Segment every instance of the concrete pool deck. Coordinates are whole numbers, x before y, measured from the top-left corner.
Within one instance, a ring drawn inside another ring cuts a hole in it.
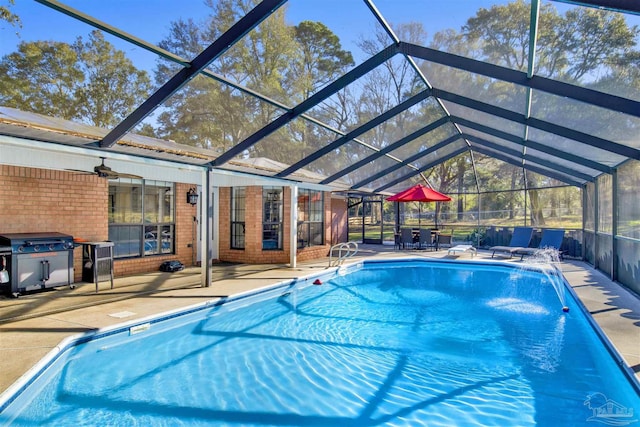
[[[77,283],[74,290],[64,287],[19,297],[18,299],[0,296],[0,394],[4,391],[61,342],[64,338],[85,332],[248,291],[276,283],[325,271],[328,264],[328,258],[307,262],[300,262],[295,269],[282,265],[213,265],[211,287],[200,287],[200,268],[191,268],[175,273],[153,273],[116,279],[112,290],[108,282],[102,282],[98,294],[93,283]],[[588,310],[640,381],[640,298],[610,280],[603,274],[582,261],[564,260],[560,266],[565,277]],[[359,252],[350,262],[360,259],[389,259],[408,256],[442,258],[458,258],[458,256],[448,256],[446,248],[439,251],[395,251],[392,246],[374,245],[361,245]],[[490,260],[491,253],[480,250],[473,260]],[[519,258],[501,259],[519,264]],[[464,254],[460,258],[471,258]]]

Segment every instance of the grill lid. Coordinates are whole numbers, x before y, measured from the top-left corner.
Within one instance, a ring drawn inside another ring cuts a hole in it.
[[[11,233],[0,235],[0,246],[10,246],[14,252],[21,252],[25,250],[25,248],[38,248],[45,246],[50,250],[61,250],[73,248],[73,237],[66,234],[55,232],[39,232],[37,233]]]

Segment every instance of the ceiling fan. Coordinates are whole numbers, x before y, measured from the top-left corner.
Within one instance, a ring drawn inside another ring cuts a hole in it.
[[[139,179],[143,177],[131,174],[121,173],[114,171],[109,167],[105,165],[105,157],[101,157],[102,161],[100,165],[94,167],[94,171],[96,175],[102,178],[113,179],[124,178]]]
[[[101,157],[101,164],[94,167],[94,172],[91,172],[75,170],[73,171],[80,172],[87,174],[96,175],[99,177],[109,179],[127,178],[134,179],[140,179],[143,177],[136,175],[130,174],[117,172],[105,164],[106,157]]]

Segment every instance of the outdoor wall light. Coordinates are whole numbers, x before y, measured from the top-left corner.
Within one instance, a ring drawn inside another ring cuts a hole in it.
[[[187,195],[187,202],[192,205],[196,205],[198,200],[199,196],[195,187],[193,187],[188,190]]]

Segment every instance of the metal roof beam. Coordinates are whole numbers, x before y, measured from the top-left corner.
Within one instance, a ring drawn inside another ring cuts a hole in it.
[[[607,109],[628,114],[640,118],[640,102],[590,89],[535,75],[529,78],[527,73],[492,64],[413,44],[401,42],[399,46],[402,53],[421,58],[428,61],[497,79],[560,96],[569,98]]]
[[[355,138],[370,130],[427,98],[431,95],[431,91],[427,89],[413,96],[360,126],[334,141],[328,144],[319,150],[307,156],[276,175],[276,176],[281,177],[287,176],[334,150],[340,147]]]
[[[625,13],[630,13],[640,15],[640,3],[636,0],[579,0],[575,1],[571,0],[551,0],[556,2],[596,8],[599,9],[605,9]]]
[[[182,66],[190,66],[189,60],[179,56],[155,45],[130,34],[70,7],[62,4],[54,0],[36,0],[37,2],[50,7],[80,21],[84,22],[92,26],[108,33],[120,39],[133,44],[145,50]],[[216,73],[203,69],[200,73],[204,76],[212,79],[236,89],[241,92],[252,96],[271,105],[284,110],[288,110],[291,108],[256,91],[238,84]],[[341,135],[345,133],[327,124],[305,114],[302,114],[301,117],[323,128]],[[354,142],[366,145],[366,144],[354,138]]]
[[[365,0],[365,4],[367,5],[374,16],[385,31],[390,37],[394,43],[398,44],[402,41],[399,38],[374,4],[372,0]],[[406,54],[402,54],[422,81],[429,89],[433,88],[432,84],[428,80],[414,59],[414,58]],[[451,115],[440,99],[434,98],[446,116]],[[461,130],[456,127],[456,131],[460,134],[462,134]]]
[[[564,175],[560,174],[528,164],[522,164],[521,162],[514,159],[501,153],[485,147],[480,146],[476,146],[474,150],[490,157],[503,161],[519,168],[523,168],[558,180],[577,187],[582,187],[584,183],[570,178]]]
[[[563,173],[572,176],[588,181],[592,180],[596,177],[579,172],[573,169],[539,157],[521,153],[520,151],[508,148],[472,135],[464,135],[468,140],[485,147],[495,149],[513,157],[522,159],[524,165],[528,160],[535,163]],[[471,147],[473,150],[474,146]]]
[[[322,184],[328,184],[377,159],[395,150],[420,137],[445,124],[450,122],[449,117],[445,116],[437,120],[385,147],[379,151],[351,165],[320,182]]]
[[[399,163],[383,170],[353,185],[352,188],[362,187],[367,184],[376,180],[403,167],[407,167],[410,163],[444,147],[461,138],[461,136],[456,134],[447,138],[427,149],[417,153],[410,157],[405,159],[403,163]]]
[[[588,134],[539,119],[533,118],[529,118],[526,123],[531,127],[569,139],[574,140],[599,149],[633,159],[640,160],[640,150],[635,148]]]
[[[145,50],[150,51],[164,58],[187,67],[190,66],[189,61],[178,56],[166,50],[152,44],[144,40],[125,32],[113,26],[86,14],[78,10],[61,3],[55,0],[34,0],[37,2],[48,7],[103,31],[137,46]]]
[[[536,47],[538,31],[538,25],[540,6],[540,0],[531,0],[530,22],[527,70],[527,77],[531,78],[534,74],[536,59]],[[525,118],[528,119],[531,115],[531,111],[533,95],[533,89],[529,88],[526,88],[525,108]],[[524,125],[523,134],[523,139],[526,141],[529,137],[529,127]],[[527,146],[522,146],[522,155],[526,154]]]
[[[529,41],[528,53],[527,76],[532,77],[534,73],[536,58],[536,48],[538,29],[538,24],[540,5],[540,0],[531,0],[530,26]]]
[[[452,116],[451,119],[460,125],[474,129],[519,145],[525,146],[580,165],[586,167],[606,173],[611,173],[613,168],[603,164],[587,159],[575,154],[570,153],[530,140],[525,141],[520,137],[470,120],[455,116]]]
[[[264,0],[250,11],[191,61],[188,67],[183,68],[148,98],[103,138],[100,144],[103,148],[112,146],[129,131],[139,123],[161,104],[187,83],[214,60],[226,51],[246,34],[258,25],[276,9],[280,7],[287,0]]]
[[[392,186],[404,181],[433,167],[441,163],[459,155],[464,152],[469,151],[469,146],[464,146],[438,159],[423,166],[417,170],[394,180],[374,190],[375,194],[376,193],[383,191]],[[456,135],[456,138],[460,139],[460,135]]]
[[[211,166],[220,166],[252,146],[262,139],[288,123],[332,95],[386,61],[398,53],[397,46],[391,45],[340,77],[299,104],[286,113],[276,119],[233,147],[211,162]]]
[[[521,114],[499,107],[436,88],[432,89],[433,95],[451,102],[492,115],[521,124],[528,126],[566,138],[570,139],[613,153],[638,160],[640,160],[640,150],[595,136],[539,119],[533,118],[527,118]]]

